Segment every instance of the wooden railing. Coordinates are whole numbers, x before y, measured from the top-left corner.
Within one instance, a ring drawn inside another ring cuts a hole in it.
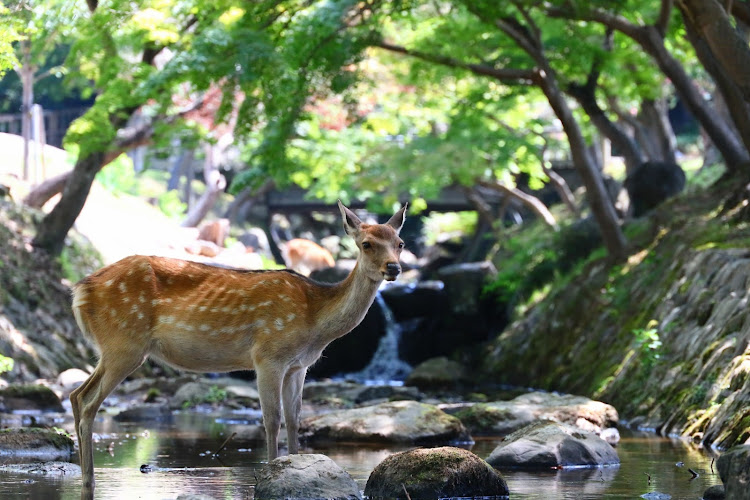
[[[59,110],[48,110],[43,112],[44,127],[47,144],[57,147],[61,147],[63,138],[68,128],[73,121],[85,113],[88,108],[84,107],[78,107]],[[0,114],[0,132],[21,135],[22,114]]]

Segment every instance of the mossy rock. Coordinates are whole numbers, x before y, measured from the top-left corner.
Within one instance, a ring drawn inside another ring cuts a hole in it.
[[[74,448],[73,440],[65,434],[61,434],[51,429],[31,428],[13,428],[0,430],[0,448],[4,454],[38,458],[48,460],[59,458],[69,458]]]
[[[476,455],[464,449],[452,447],[409,450],[389,456],[375,468],[368,479],[364,493],[367,498],[401,498],[406,494],[413,499],[428,499],[451,497],[472,497],[505,496],[509,494],[507,485],[501,474]]]
[[[467,381],[467,376],[465,367],[459,363],[451,360],[445,357],[437,357],[425,361],[417,366],[410,374],[405,381],[405,385],[410,386],[414,386],[422,390],[449,389],[455,389],[459,387]]]
[[[7,412],[12,412],[18,410],[36,410],[46,412],[63,412],[64,409],[59,398],[52,390],[45,386],[41,385],[17,385],[13,384],[0,391],[0,411]]]
[[[446,413],[432,405],[410,401],[396,401],[352,409],[335,411],[307,418],[302,421],[300,433],[301,437],[306,440],[387,443],[432,444],[451,444],[472,442],[471,437],[461,422],[455,417]]]

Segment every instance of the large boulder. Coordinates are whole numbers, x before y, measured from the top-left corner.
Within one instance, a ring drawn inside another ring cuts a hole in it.
[[[471,442],[471,437],[459,420],[434,406],[413,401],[398,401],[347,410],[340,410],[307,418],[301,422],[301,437],[308,440],[424,444],[442,444]]]
[[[750,500],[750,445],[740,445],[731,448],[720,456],[716,464],[721,479],[724,484],[725,490],[726,500]]]
[[[624,182],[630,201],[630,210],[633,217],[639,217],[669,198],[676,195],[684,189],[686,181],[686,177],[683,169],[675,163],[665,162],[645,162],[634,169],[628,176]]]
[[[495,448],[487,460],[492,466],[500,468],[507,467],[513,468],[544,469],[564,467],[591,467],[620,464],[619,458],[614,448],[596,435],[573,426],[549,421],[543,421],[532,424],[513,433]]]
[[[41,385],[12,384],[5,388],[0,390],[0,412],[11,412],[19,410],[35,410],[45,412],[64,412],[60,399],[49,387]]]
[[[467,375],[465,367],[457,362],[451,360],[446,357],[437,357],[425,361],[414,368],[405,381],[405,385],[410,386],[414,386],[422,390],[437,389],[456,389],[467,381]]]
[[[540,392],[535,392],[519,396],[512,400],[486,403],[479,403],[467,408],[460,409],[455,414],[473,435],[492,435],[499,436],[506,435],[539,420],[549,420],[574,425],[582,429],[599,434],[605,429],[616,426],[619,419],[617,410],[608,404],[579,396]]]
[[[13,428],[0,430],[0,449],[4,455],[31,457],[42,460],[67,459],[71,456],[74,446],[72,439],[66,435],[58,433],[50,429],[32,428]]]
[[[255,499],[260,500],[291,499],[325,499],[348,500],[361,499],[358,485],[351,476],[332,460],[324,455],[316,454],[302,454],[279,457],[267,464],[257,473],[257,483],[255,487]]]
[[[412,499],[428,498],[505,496],[509,494],[507,485],[501,474],[476,455],[464,449],[451,447],[410,450],[392,455],[376,466],[367,481],[364,494],[370,498],[401,498],[405,493]]]

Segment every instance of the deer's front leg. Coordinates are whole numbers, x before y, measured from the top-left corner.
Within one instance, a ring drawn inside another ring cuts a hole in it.
[[[278,456],[278,437],[281,420],[281,394],[283,375],[273,364],[269,363],[268,366],[262,366],[256,367],[257,383],[266,437],[269,462]]]
[[[283,386],[283,401],[285,421],[288,439],[288,447],[290,455],[299,453],[299,441],[298,437],[299,423],[299,418],[301,407],[302,393],[306,372],[306,368],[293,368],[285,375]]]

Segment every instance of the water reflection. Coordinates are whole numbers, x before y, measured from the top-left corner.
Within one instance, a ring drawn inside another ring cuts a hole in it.
[[[100,416],[95,424],[96,495],[96,499],[173,499],[183,493],[204,494],[217,499],[252,499],[257,470],[264,464],[266,453],[262,430],[255,417],[239,414],[189,413],[177,413],[172,422],[127,424],[115,422],[110,416]],[[538,472],[503,470],[513,499],[555,500],[560,499],[591,500],[605,498],[636,499],[646,493],[657,491],[682,499],[700,499],[707,486],[720,483],[717,473],[711,471],[711,456],[689,443],[625,431],[618,450],[621,466],[596,469],[554,470]],[[362,490],[372,469],[390,454],[412,448],[407,446],[371,446],[349,443],[315,444],[302,447],[301,453],[324,453],[351,474]],[[3,472],[0,476],[0,498],[12,498],[76,500],[80,498],[80,478],[27,476]],[[469,449],[485,459],[498,443],[497,439],[481,438]],[[237,432],[217,458],[212,455],[233,432]],[[140,470],[142,464],[151,465],[152,472],[142,474]],[[71,432],[72,424],[67,420],[59,425]],[[688,467],[697,472],[700,476],[693,479]]]

